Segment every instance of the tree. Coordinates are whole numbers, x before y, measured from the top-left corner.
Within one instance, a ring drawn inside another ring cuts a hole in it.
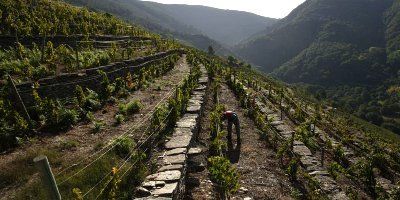
[[[210,55],[214,55],[215,53],[215,52],[212,46],[210,45],[208,48],[208,54]]]

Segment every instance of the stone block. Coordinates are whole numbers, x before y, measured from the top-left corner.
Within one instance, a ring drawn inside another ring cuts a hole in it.
[[[175,128],[173,133],[173,137],[178,136],[186,135],[190,136],[194,135],[193,134],[190,128]]]
[[[203,151],[201,150],[203,149],[199,148],[193,147],[195,148],[190,148],[188,152],[188,155],[196,155],[201,153]]]
[[[177,191],[178,187],[178,183],[177,182],[175,183],[171,183],[167,184],[163,187],[158,189],[156,189],[150,193],[154,196],[166,197],[170,197],[172,198]]]
[[[180,180],[182,173],[178,170],[172,170],[170,171],[159,172],[148,176],[147,175],[146,180],[160,181],[171,182],[172,182]]]
[[[186,110],[187,113],[191,113],[196,114],[200,113],[201,109],[201,105],[189,105]]]
[[[186,154],[177,154],[179,155],[166,156],[163,158],[163,162],[164,166],[166,163],[167,165],[174,164],[184,164],[186,160]]]
[[[164,154],[168,156],[179,154],[184,154],[188,151],[187,150],[186,148],[175,148],[177,149],[172,149],[165,152]]]
[[[176,164],[172,165],[165,165],[161,167],[158,171],[159,172],[169,171],[173,170],[177,170],[182,171],[183,167],[183,165],[179,164]]]
[[[294,146],[293,149],[294,153],[295,153],[301,156],[312,156],[312,154],[310,150],[305,146]]]
[[[187,134],[189,135],[185,135],[173,136],[170,141],[168,141],[165,145],[166,149],[184,148],[187,148],[189,146],[192,139],[192,134]]]

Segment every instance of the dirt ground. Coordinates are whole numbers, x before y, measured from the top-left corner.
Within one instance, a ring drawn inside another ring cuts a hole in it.
[[[232,199],[258,199],[262,200],[269,199],[292,199],[291,194],[292,190],[291,185],[287,177],[279,166],[278,160],[274,151],[266,146],[265,142],[259,139],[259,131],[254,124],[252,120],[245,115],[245,110],[241,108],[238,101],[233,93],[226,84],[222,84],[219,95],[220,101],[227,109],[236,112],[239,117],[241,129],[241,146],[236,146],[236,136],[233,130],[233,148],[228,153],[231,161],[237,169],[240,174],[239,182],[240,188],[237,193],[232,195]],[[199,185],[193,188],[188,189],[187,199],[216,199],[216,195],[214,190],[213,185],[209,179],[208,171],[206,170],[196,173],[189,173],[188,179],[194,178],[198,179]],[[203,128],[200,133],[200,142],[205,150],[209,142],[209,119],[205,117],[202,122]],[[211,105],[206,105],[205,116],[208,115]],[[203,156],[204,158],[207,154],[207,151]],[[224,127],[226,129],[226,122]]]
[[[49,150],[56,151],[60,154],[59,163],[55,164],[50,160],[51,166],[52,164],[54,175],[61,171],[66,167],[78,162],[95,152],[96,146],[100,144],[106,144],[110,142],[115,138],[129,130],[132,126],[136,126],[138,122],[142,121],[144,116],[152,110],[161,101],[165,101],[167,96],[172,89],[182,81],[185,76],[189,73],[189,68],[184,55],[177,63],[174,69],[163,76],[155,79],[147,88],[134,92],[126,99],[118,100],[125,103],[135,99],[140,100],[144,106],[140,113],[130,117],[122,124],[116,127],[114,117],[118,110],[118,103],[111,105],[107,105],[102,109],[94,113],[95,119],[100,121],[105,124],[99,133],[93,133],[93,124],[82,122],[66,132],[55,135],[44,134],[44,135],[33,139],[28,143],[6,154],[0,155],[0,169],[13,173],[18,173],[18,171],[12,163],[18,163],[22,158],[26,158],[30,154],[35,154],[43,150]],[[24,183],[15,183],[5,186],[1,184],[0,192],[0,199],[12,199],[13,196],[30,181],[29,180]],[[64,149],[64,144],[74,142],[74,147]],[[27,160],[27,163],[20,163],[20,167],[32,165],[31,160]],[[139,135],[143,130],[139,129],[134,132],[130,135]],[[23,176],[31,177],[30,179],[34,178],[36,174],[27,174]],[[83,164],[87,164],[86,160]]]

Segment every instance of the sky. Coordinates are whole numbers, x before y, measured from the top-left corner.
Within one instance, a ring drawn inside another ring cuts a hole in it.
[[[245,11],[257,14],[262,16],[276,18],[282,18],[289,14],[292,10],[305,1],[306,0],[149,0],[152,1],[167,4],[179,4],[198,5],[202,5],[216,8],[225,9]]]

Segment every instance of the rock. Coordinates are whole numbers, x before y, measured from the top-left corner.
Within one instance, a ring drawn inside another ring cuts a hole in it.
[[[244,187],[240,187],[239,190],[239,192],[243,193],[247,193],[248,191],[249,190]]]
[[[151,189],[155,187],[156,185],[155,186],[155,181],[146,181],[142,183],[142,187],[147,189]]]
[[[300,159],[300,161],[302,164],[303,165],[307,168],[308,167],[313,166],[315,165],[313,157],[307,156],[301,156]]]
[[[386,179],[382,177],[377,177],[376,179],[377,185],[378,185],[384,189],[384,190],[388,191],[393,189],[397,186],[395,185],[393,185],[390,180]]]
[[[166,149],[184,148],[187,148],[189,145],[192,139],[192,135],[182,135],[178,136],[175,136],[169,141],[165,144]]]
[[[147,180],[162,181],[168,182],[175,181],[179,180],[181,177],[181,172],[177,170],[172,170],[170,171],[158,172],[158,173],[150,175],[146,177]]]
[[[183,167],[184,166],[180,164],[177,164],[173,165],[166,165],[162,167],[158,170],[158,172],[162,172],[166,171],[177,170],[182,171]]]
[[[189,100],[197,100],[202,102],[203,104],[204,96],[202,95],[192,95],[192,98]]]
[[[193,147],[195,148],[190,148],[188,152],[188,155],[196,155],[201,153],[202,151],[202,149],[201,148]]]
[[[337,186],[335,181],[330,177],[328,176],[324,176],[318,175],[314,177],[320,184],[321,185],[321,189],[327,193],[334,194],[332,193],[339,192],[338,186]]]
[[[196,91],[192,92],[192,94],[197,96],[197,95],[201,96],[205,96],[205,91]]]
[[[163,187],[166,183],[163,181],[155,181],[155,186],[158,187]]]
[[[282,132],[293,131],[291,127],[285,124],[281,124],[274,127],[280,132]]]
[[[339,191],[341,192],[336,193],[330,197],[332,198],[330,199],[339,200],[349,200],[349,199],[344,191]]]
[[[329,176],[329,173],[326,171],[312,171],[314,172],[310,172],[309,175],[313,176],[318,175],[325,176]]]
[[[179,155],[166,156],[163,158],[163,162],[164,166],[166,163],[167,165],[174,164],[184,164],[186,160],[186,154],[177,154]]]
[[[145,188],[143,187],[138,187],[136,190],[136,194],[140,197],[146,197],[151,195],[151,192]]]
[[[178,184],[177,182],[175,183],[171,183],[167,184],[163,187],[159,189],[155,189],[151,194],[154,196],[167,197],[173,197],[173,196],[177,189]]]
[[[205,85],[202,85],[198,86],[196,89],[195,87],[195,91],[202,91],[206,90],[207,87]]]
[[[200,77],[198,81],[198,83],[203,84],[207,84],[208,82],[208,77]]]
[[[179,154],[184,154],[188,151],[187,150],[186,148],[175,148],[177,149],[172,149],[168,151],[165,152],[165,155],[169,156]]]
[[[274,126],[282,125],[284,123],[282,121],[278,120],[271,122],[271,125]]]
[[[200,113],[201,109],[201,105],[189,105],[186,110],[187,113],[191,113],[195,114],[198,113],[196,114]]]
[[[193,134],[191,130],[189,129],[191,128],[175,128],[173,134],[174,138],[176,136],[180,136],[185,135],[192,136]]]
[[[195,130],[197,125],[197,121],[196,121],[199,115],[197,114],[186,114],[176,123],[176,127],[179,128],[189,128],[193,131]]]
[[[294,146],[293,149],[294,153],[295,153],[301,156],[312,156],[312,154],[310,150],[305,146]]]
[[[203,103],[202,97],[198,98],[193,98],[189,99],[189,104],[198,105],[202,105]]]
[[[142,198],[135,198],[135,200],[172,200],[172,198],[160,197],[146,197]]]

